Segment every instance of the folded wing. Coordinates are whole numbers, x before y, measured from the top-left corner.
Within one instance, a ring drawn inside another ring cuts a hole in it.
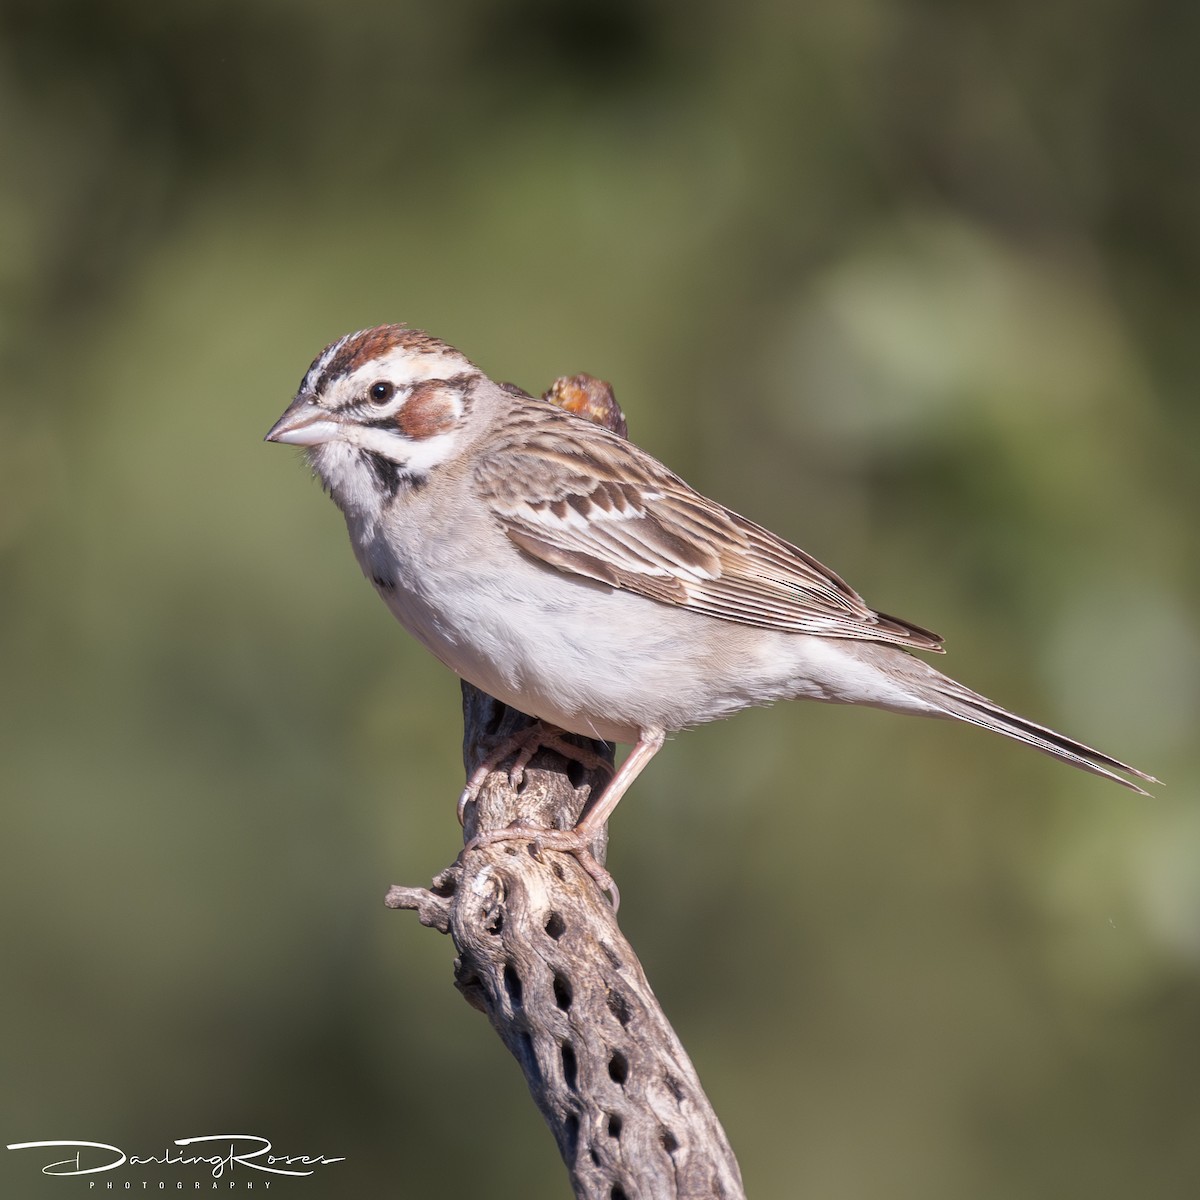
[[[515,415],[507,436],[478,464],[475,481],[512,541],[527,554],[557,569],[723,620],[784,631],[883,642],[921,650],[942,651],[941,638],[918,626],[873,611],[843,580],[807,553],[695,491],[647,453],[602,428],[539,405],[526,421]]]

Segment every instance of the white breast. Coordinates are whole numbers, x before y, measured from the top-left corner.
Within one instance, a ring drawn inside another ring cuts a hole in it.
[[[402,625],[451,670],[500,700],[572,732],[623,743],[636,741],[642,729],[675,730],[727,716],[743,708],[790,697],[910,708],[909,697],[844,640],[766,630],[704,616],[559,571],[522,554],[496,527],[461,527],[445,520],[445,508],[421,497],[408,497],[402,522],[393,513],[384,526],[346,515],[361,567]]]

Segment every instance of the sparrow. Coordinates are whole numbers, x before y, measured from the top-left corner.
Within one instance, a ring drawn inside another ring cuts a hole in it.
[[[267,440],[304,447],[312,471],[343,513],[359,566],[398,621],[448,668],[489,694],[551,727],[542,744],[559,730],[633,748],[574,829],[538,839],[574,852],[595,875],[586,847],[670,733],[780,700],[808,699],[960,721],[989,730],[1141,793],[1154,776],[1011,711],[951,679],[911,652],[943,653],[943,638],[919,625],[875,611],[840,577],[803,550],[693,489],[651,455],[615,432],[511,385],[494,382],[453,346],[415,328],[392,323],[345,335],[318,354]],[[472,777],[461,806],[495,761]],[[512,829],[488,838],[533,835]]]

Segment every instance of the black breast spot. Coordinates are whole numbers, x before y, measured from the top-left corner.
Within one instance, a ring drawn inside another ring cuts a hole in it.
[[[360,451],[363,457],[381,491],[389,497],[394,496],[400,488],[402,480],[401,466],[383,455],[367,451]]]

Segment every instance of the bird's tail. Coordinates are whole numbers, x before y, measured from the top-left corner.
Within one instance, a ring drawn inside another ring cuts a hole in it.
[[[1156,785],[1159,780],[1113,757],[1055,731],[1011,712],[938,671],[924,661],[898,650],[889,663],[889,674],[913,693],[921,705],[908,711],[956,719],[1005,736],[1084,770],[1111,780],[1143,795],[1150,794],[1133,779]]]

